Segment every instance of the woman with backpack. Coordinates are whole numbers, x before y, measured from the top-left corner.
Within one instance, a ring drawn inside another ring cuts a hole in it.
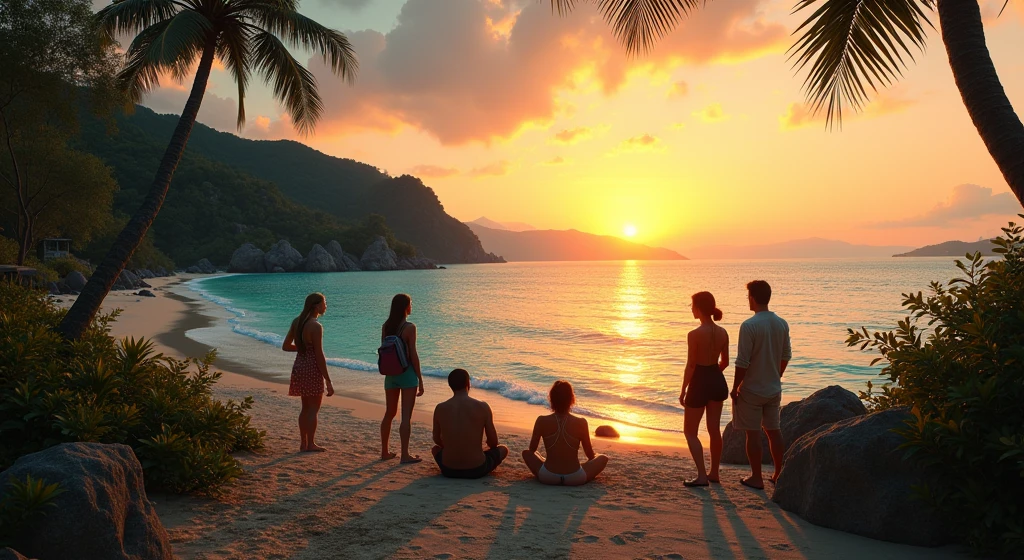
[[[720,420],[724,402],[729,396],[729,389],[723,373],[729,362],[729,338],[727,330],[715,323],[722,319],[722,312],[717,308],[714,296],[706,291],[693,294],[691,309],[694,318],[700,320],[700,325],[688,333],[687,340],[688,352],[679,401],[684,408],[684,434],[698,473],[697,477],[683,483],[688,487],[700,487],[719,482],[719,468],[722,451],[722,437],[720,429]],[[705,468],[703,448],[698,436],[698,428],[706,410],[707,414],[707,429],[710,439],[711,469],[708,473]]]
[[[322,345],[323,335],[323,328],[317,319],[326,312],[327,306],[325,296],[319,292],[307,295],[301,314],[293,321],[282,345],[282,351],[298,352],[293,365],[288,395],[301,397],[302,405],[298,421],[300,436],[300,452],[321,452],[327,450],[315,443],[314,438],[325,385],[328,398],[335,393],[328,371]]]
[[[407,317],[412,311],[411,297],[406,294],[397,294],[392,299],[389,317],[381,327],[382,350],[386,344],[392,345],[402,352],[408,365],[402,372],[396,375],[385,375],[384,385],[386,400],[386,411],[380,427],[382,447],[381,452],[381,460],[389,460],[397,455],[389,450],[389,442],[393,418],[397,415],[399,400],[401,398],[401,421],[400,428],[401,450],[401,463],[417,463],[423,460],[419,456],[409,455],[412,414],[416,398],[423,395],[424,391],[420,362],[416,348],[417,330],[415,325],[407,321]]]

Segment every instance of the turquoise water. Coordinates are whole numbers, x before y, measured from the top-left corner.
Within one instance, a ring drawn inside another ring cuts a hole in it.
[[[714,293],[725,315],[721,324],[730,331],[733,358],[739,324],[751,314],[746,305],[745,282],[754,279],[768,279],[774,290],[771,308],[790,323],[794,357],[783,383],[786,397],[801,397],[827,385],[838,384],[856,392],[878,373],[867,365],[875,355],[848,349],[843,342],[848,327],[888,328],[905,315],[900,308],[902,292],[926,290],[931,280],[948,281],[956,272],[952,259],[921,259],[538,263],[451,266],[447,270],[328,274],[232,275],[192,281],[189,287],[232,312],[232,331],[277,347],[309,291],[324,292],[330,308],[321,321],[325,328],[325,351],[345,385],[375,387],[381,383],[375,364],[380,328],[395,292],[409,293],[414,301],[411,319],[419,327],[419,350],[425,375],[444,378],[454,366],[470,370],[475,388],[540,406],[546,403],[546,392],[553,380],[568,379],[575,385],[581,413],[658,430],[679,431],[682,416],[677,401],[686,354],[686,333],[697,325],[690,312],[690,294],[706,289]],[[722,422],[729,421],[728,405]]]

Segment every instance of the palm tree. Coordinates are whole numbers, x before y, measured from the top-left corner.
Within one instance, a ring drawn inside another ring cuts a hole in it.
[[[350,81],[355,77],[357,63],[352,47],[345,36],[298,13],[296,0],[116,0],[96,15],[104,33],[112,38],[116,35],[136,35],[127,50],[125,63],[117,78],[126,94],[128,106],[132,107],[159,83],[161,75],[169,74],[180,82],[187,78],[198,59],[192,89],[171,140],[163,156],[145,200],[118,236],[60,325],[60,331],[67,339],[77,339],[87,329],[106,295],[140,243],[162,206],[174,172],[181,159],[201,105],[215,58],[220,58],[238,86],[238,128],[245,124],[244,98],[253,73],[260,74],[286,108],[297,130],[304,135],[310,133],[324,110],[314,76],[293,57],[287,47],[303,48],[320,54],[335,74]]]
[[[890,85],[900,77],[906,58],[913,59],[914,50],[923,50],[928,28],[933,28],[926,12],[937,11],[943,40],[956,85],[975,127],[1017,199],[1024,205],[1024,127],[1005,94],[987,48],[978,0],[797,0],[795,12],[814,10],[795,32],[801,34],[790,50],[797,71],[807,70],[804,88],[814,112],[826,111],[826,127],[840,122],[844,105],[860,110],[869,98],[869,92]],[[705,4],[705,0],[593,0],[629,54],[643,54],[691,12]],[[571,10],[583,0],[552,0],[552,6],[561,14]]]

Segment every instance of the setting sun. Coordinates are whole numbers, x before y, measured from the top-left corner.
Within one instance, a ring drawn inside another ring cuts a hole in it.
[[[631,224],[626,224],[623,230],[623,234],[627,237],[632,237],[636,236],[637,232],[637,227]]]

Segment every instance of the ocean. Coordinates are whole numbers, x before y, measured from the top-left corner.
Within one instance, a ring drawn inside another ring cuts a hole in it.
[[[191,280],[187,287],[226,310],[227,322],[218,329],[199,329],[188,336],[220,348],[221,354],[257,367],[268,362],[258,354],[280,353],[280,343],[308,293],[319,290],[328,298],[324,345],[336,387],[353,393],[382,394],[375,363],[381,323],[385,320],[393,294],[410,293],[424,376],[439,378],[430,391],[447,392],[442,380],[456,366],[470,371],[476,396],[487,399],[521,401],[543,414],[548,387],[557,379],[570,380],[576,389],[579,413],[651,430],[681,432],[682,412],[677,402],[686,356],[686,333],[698,324],[690,312],[690,296],[697,291],[712,291],[725,315],[720,324],[729,331],[733,359],[739,324],[752,314],[747,307],[745,283],[753,279],[767,280],[773,287],[772,309],[789,322],[794,356],[782,382],[786,399],[803,397],[825,386],[837,384],[857,393],[878,376],[879,366],[868,366],[876,354],[846,348],[847,328],[890,329],[904,316],[901,293],[927,291],[930,281],[947,281],[957,275],[952,258],[901,259],[735,260],[521,263],[449,266],[446,270],[311,274],[265,274],[231,275]],[[245,337],[265,343],[258,352],[232,356],[231,346]],[[287,380],[288,370],[268,372]],[[730,418],[728,402],[722,418],[723,426]],[[733,366],[725,373],[731,385]]]

